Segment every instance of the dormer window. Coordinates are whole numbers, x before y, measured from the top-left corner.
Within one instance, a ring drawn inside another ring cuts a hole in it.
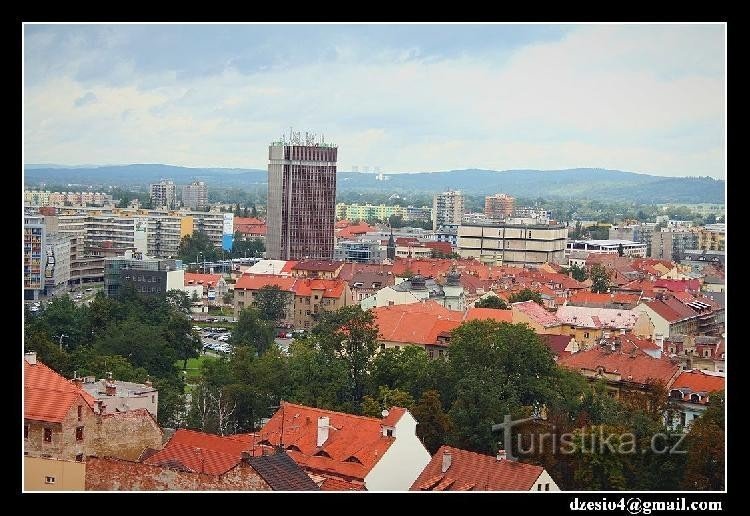
[[[286,450],[291,451],[301,452],[300,448],[295,445],[291,444],[293,445],[288,445],[286,448]]]
[[[699,394],[695,393],[690,396],[691,403],[700,403],[702,398],[703,397]]]
[[[362,462],[355,456],[353,455],[349,457],[343,462],[349,462],[353,463],[362,464]]]
[[[333,458],[324,450],[320,450],[313,455],[315,456],[330,458]]]

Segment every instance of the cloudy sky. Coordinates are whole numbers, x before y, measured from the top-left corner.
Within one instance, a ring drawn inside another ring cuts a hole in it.
[[[201,167],[266,168],[268,144],[290,129],[316,132],[339,146],[339,170],[377,166],[384,172],[429,171],[469,168],[494,169],[600,167],[670,176],[725,176],[725,27],[721,25],[28,25],[24,26],[24,155],[26,163],[85,164],[160,163]]]

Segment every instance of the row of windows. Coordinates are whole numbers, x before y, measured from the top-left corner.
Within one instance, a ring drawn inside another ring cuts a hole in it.
[[[45,427],[43,433],[43,441],[46,442],[51,443],[53,434],[52,428]],[[78,426],[75,431],[76,441],[82,441],[84,438],[84,426]],[[24,425],[24,439],[29,439],[29,425]]]

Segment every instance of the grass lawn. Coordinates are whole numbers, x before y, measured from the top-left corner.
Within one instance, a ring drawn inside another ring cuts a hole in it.
[[[202,363],[207,360],[217,360],[217,358],[209,355],[201,355],[200,357],[189,359],[187,363],[187,373],[185,376],[186,383],[196,383],[200,381],[201,377],[201,371]],[[183,360],[179,360],[175,363],[179,370],[183,368]]]

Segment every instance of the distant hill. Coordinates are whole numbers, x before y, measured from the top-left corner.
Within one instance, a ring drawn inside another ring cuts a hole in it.
[[[707,177],[691,178],[684,177],[670,178],[616,170],[583,168],[553,171],[525,170],[498,171],[474,169],[387,175],[388,181],[378,181],[375,174],[338,172],[338,189],[345,190],[400,193],[405,192],[434,192],[458,188],[468,194],[480,195],[502,192],[521,197],[541,197],[580,198],[649,203],[725,203],[725,181]],[[25,167],[25,184],[33,185],[43,182],[51,184],[142,185],[168,178],[181,185],[196,180],[206,181],[210,187],[257,187],[267,183],[267,170],[215,168],[191,168],[157,164],[135,164],[133,165],[89,167],[67,167],[32,165]]]

